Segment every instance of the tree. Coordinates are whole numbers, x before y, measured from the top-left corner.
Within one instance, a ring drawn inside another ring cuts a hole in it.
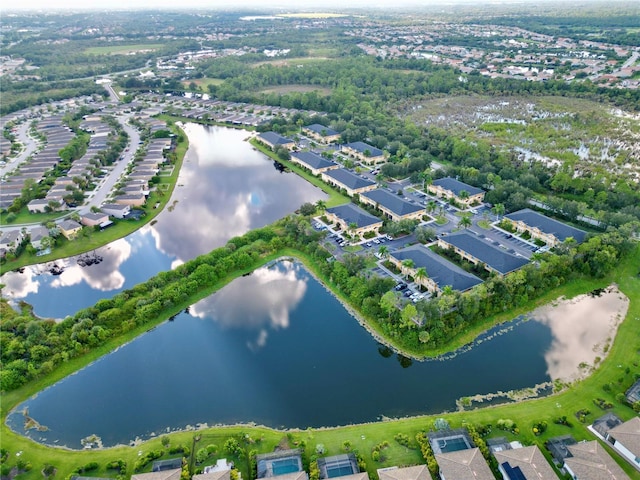
[[[428,277],[425,267],[420,267],[416,270],[415,274],[415,278],[418,283],[422,280]]]
[[[316,207],[321,213],[325,211],[327,207],[326,204],[326,202],[322,200],[318,200],[315,204]]]
[[[496,216],[496,218],[498,221],[503,214],[504,216],[505,210],[505,205],[501,203],[498,203],[493,206],[492,211]]]
[[[309,202],[307,202],[302,204],[299,210],[300,214],[304,216],[308,216],[312,215],[316,213],[316,205],[313,204]]]
[[[390,319],[393,312],[396,308],[397,300],[396,294],[392,291],[387,291],[380,299],[380,308],[388,314],[388,319]]]
[[[408,303],[402,310],[401,315],[402,322],[404,327],[409,328],[417,327],[419,318],[418,313],[416,307],[412,303]]]
[[[429,332],[425,330],[421,330],[423,331],[420,331],[418,337],[420,342],[424,344],[428,343],[430,341],[430,337],[431,337]]]
[[[413,260],[411,259],[406,259],[402,261],[402,265],[406,271],[404,272],[403,272],[407,277],[409,276],[409,272],[408,270],[413,268],[415,264]]]
[[[459,225],[463,227],[464,229],[468,228],[472,225],[471,216],[467,214],[464,214],[460,220]]]
[[[389,250],[387,246],[385,245],[381,245],[378,249],[378,251],[383,258],[388,258],[389,254]]]

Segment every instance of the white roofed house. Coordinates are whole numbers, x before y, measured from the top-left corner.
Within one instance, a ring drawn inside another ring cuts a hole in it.
[[[21,230],[16,229],[4,232],[0,237],[0,248],[6,252],[14,252],[23,240],[24,236]]]

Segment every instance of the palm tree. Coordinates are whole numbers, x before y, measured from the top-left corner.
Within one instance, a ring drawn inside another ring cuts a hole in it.
[[[421,267],[416,270],[414,277],[417,283],[419,284],[422,279],[427,278],[427,273],[425,268],[423,267]]]
[[[499,220],[501,216],[505,214],[505,208],[504,204],[500,203],[493,205],[492,211],[496,216],[496,220]]]
[[[326,202],[322,200],[318,200],[315,204],[316,208],[322,213],[326,210]]]
[[[413,268],[414,266],[415,265],[413,260],[411,259],[406,259],[402,261],[402,265],[407,271],[406,270],[405,275],[408,279],[409,275],[409,271],[408,270]]]
[[[389,251],[387,246],[383,245],[381,245],[378,250],[378,251],[382,257],[386,259],[389,255]]]
[[[436,210],[437,206],[436,202],[433,200],[432,200],[427,203],[426,208],[427,212],[430,213],[434,212]]]
[[[464,229],[469,228],[472,224],[471,218],[470,215],[465,214],[461,219],[459,223]]]
[[[446,285],[442,290],[442,295],[453,295],[454,291],[451,285]]]

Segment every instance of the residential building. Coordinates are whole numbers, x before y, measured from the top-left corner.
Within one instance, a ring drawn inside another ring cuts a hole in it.
[[[441,293],[444,288],[448,286],[457,291],[465,291],[483,282],[479,278],[465,271],[422,245],[414,245],[391,253],[389,260],[405,275],[411,276],[416,283],[433,293]],[[418,270],[423,268],[427,275],[417,278]]]
[[[350,203],[326,209],[325,214],[327,218],[342,230],[356,236],[361,236],[368,232],[378,233],[378,229],[382,227],[383,221],[364,210],[353,203]]]
[[[621,468],[597,440],[587,442],[582,442],[567,446],[570,455],[564,459],[564,469],[574,480],[617,480],[629,478]]]
[[[640,417],[637,416],[613,428],[609,432],[609,436],[607,440],[612,443],[614,448],[638,470],[640,470]]]
[[[90,212],[81,216],[81,221],[82,225],[89,226],[96,226],[104,223],[109,221],[108,214],[100,212],[96,213]]]
[[[137,194],[127,194],[119,195],[114,198],[114,202],[117,204],[133,206],[141,206],[145,204],[146,200],[146,196],[141,193]]]
[[[177,467],[176,469],[160,471],[156,471],[148,473],[135,474],[131,476],[131,480],[180,480],[182,469]]]
[[[121,219],[125,218],[130,213],[131,209],[130,205],[120,204],[103,204],[100,208],[103,212],[107,214],[116,218]]]
[[[441,480],[494,480],[494,477],[487,463],[478,447],[470,449],[435,454],[435,458],[439,466]]]
[[[279,146],[290,150],[295,147],[295,142],[292,140],[284,137],[274,132],[263,132],[258,135],[257,138],[259,141],[272,149],[274,149]]]
[[[30,231],[30,243],[36,250],[40,250],[42,247],[42,242],[45,238],[50,236],[49,229],[43,226],[35,226]]]
[[[78,233],[82,230],[82,225],[75,221],[70,219],[66,219],[57,225],[60,230],[60,232],[63,236],[69,240],[71,240],[76,237]]]
[[[318,142],[325,144],[329,144],[338,141],[340,138],[340,133],[330,128],[320,124],[312,124],[302,128],[303,133]]]
[[[3,249],[5,251],[14,251],[20,244],[24,238],[24,236],[21,230],[16,229],[14,230],[7,231],[0,235],[0,249]]]
[[[498,463],[500,472],[505,480],[519,480],[523,479],[548,480],[558,480],[558,477],[538,447],[535,445],[494,452],[494,456]]]
[[[396,466],[392,467],[382,468],[377,470],[379,480],[430,480],[431,476],[426,465],[417,465],[415,466],[404,467],[400,468]]]
[[[360,194],[372,190],[376,188],[376,183],[370,180],[363,178],[348,170],[344,169],[336,169],[323,172],[321,175],[322,180],[329,184],[345,190],[348,196],[352,197],[356,194]]]
[[[447,177],[435,180],[427,186],[428,192],[438,197],[453,200],[458,203],[467,207],[481,203],[484,199],[484,190],[467,184],[450,177]]]
[[[291,154],[291,161],[310,171],[314,175],[318,175],[328,170],[339,168],[339,165],[332,161],[324,158],[314,153],[306,151],[299,152],[295,152]]]
[[[421,220],[426,213],[425,207],[408,201],[396,194],[392,193],[387,190],[379,188],[368,192],[365,192],[360,195],[360,202],[371,205],[382,212],[389,218],[394,221],[413,219]]]
[[[573,238],[578,243],[582,243],[586,237],[586,232],[553,219],[527,208],[504,216],[505,220],[509,221],[518,233],[528,232],[532,238],[541,240],[550,246],[555,246],[565,241],[569,238]]]
[[[476,235],[465,230],[444,236],[438,237],[438,246],[445,249],[452,249],[461,257],[476,265],[482,264],[486,270],[496,273],[500,275],[505,275],[520,268],[529,262],[526,258],[513,255],[504,250],[493,245],[481,239]]]
[[[386,157],[383,151],[364,142],[355,142],[342,145],[341,150],[344,153],[367,165],[373,165],[384,162],[386,161]]]

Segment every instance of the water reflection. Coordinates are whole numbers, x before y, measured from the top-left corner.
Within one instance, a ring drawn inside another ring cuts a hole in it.
[[[132,245],[124,239],[120,239],[113,242],[106,247],[100,249],[95,253],[101,257],[102,261],[98,264],[87,267],[83,267],[75,262],[76,258],[69,259],[69,266],[65,267],[63,272],[53,280],[50,284],[52,288],[57,288],[73,286],[84,282],[93,289],[103,291],[110,291],[122,288],[126,279],[120,271],[120,266],[131,256],[132,250]]]
[[[552,379],[573,380],[580,376],[580,364],[594,365],[596,357],[604,357],[604,346],[613,339],[617,325],[625,317],[629,304],[628,298],[621,294],[616,287],[609,287],[599,295],[583,295],[535,310],[531,315],[537,320],[551,329],[553,336],[551,347],[545,354],[549,374]]]
[[[241,130],[188,124],[184,127],[191,143],[168,207],[159,214],[153,225],[149,224],[132,234],[97,251],[104,259],[100,264],[83,267],[76,264],[75,258],[57,261],[66,268],[61,275],[53,277],[47,273],[47,264],[31,267],[22,274],[10,272],[3,276],[0,282],[7,285],[3,293],[14,299],[22,299],[33,305],[35,313],[44,317],[62,317],[69,315],[125,288],[129,288],[161,271],[173,268],[199,255],[226,244],[229,239],[273,222],[298,208],[301,204],[327,198],[322,191],[294,174],[279,174],[273,167],[273,162],[245,141],[249,133]]]
[[[191,307],[191,314],[200,318],[212,318],[225,328],[240,328],[258,331],[255,340],[248,342],[248,348],[253,349],[264,347],[268,338],[269,330],[287,329],[290,324],[290,312],[296,308],[304,296],[307,289],[307,279],[303,278],[299,265],[291,262],[280,262],[280,268],[270,268],[264,267],[254,271],[252,275],[237,279],[216,294],[202,300]]]

